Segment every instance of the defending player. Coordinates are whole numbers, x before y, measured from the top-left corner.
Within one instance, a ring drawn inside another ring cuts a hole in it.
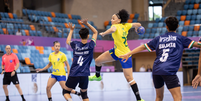
[[[96,44],[97,35],[98,33],[96,29],[88,23],[86,19],[81,21],[83,22],[82,23],[89,27],[92,30],[93,34],[91,41],[87,42],[89,37],[89,30],[86,28],[82,28],[79,32],[79,34],[81,38],[81,42],[79,41],[71,41],[72,34],[75,27],[76,26],[72,26],[72,23],[69,23],[70,31],[69,35],[68,35],[66,43],[71,46],[71,47],[73,50],[73,62],[71,67],[69,76],[66,83],[67,89],[63,91],[64,97],[65,97],[67,101],[72,101],[72,99],[70,95],[71,90],[74,89],[77,85],[79,82],[79,86],[81,89],[81,96],[83,100],[84,101],[89,101],[87,94],[88,82],[88,77],[90,74],[90,70],[89,70],[91,62],[93,58],[93,51]]]
[[[13,53],[11,53],[11,49],[10,45],[7,45],[5,51],[6,49],[6,54],[2,56],[2,73],[0,74],[6,73],[4,74],[3,83],[3,87],[6,97],[6,101],[10,101],[9,99],[7,86],[10,85],[11,81],[14,84],[22,98],[22,101],[27,101],[24,98],[21,88],[19,84],[19,82],[16,71],[19,67],[19,60],[17,56]]]
[[[123,9],[118,12],[118,13],[113,15],[111,21],[112,25],[111,28],[104,32],[100,33],[100,35],[104,36],[112,33],[112,36],[114,40],[114,48],[113,48],[110,50],[105,52],[95,59],[96,64],[95,69],[96,67],[96,73],[94,76],[90,76],[89,79],[91,81],[95,81],[93,80],[99,81],[103,78],[100,75],[101,68],[103,63],[111,62],[113,61],[120,60],[121,64],[123,69],[124,75],[128,83],[130,84],[133,91],[138,101],[143,101],[141,98],[139,93],[137,84],[133,78],[132,62],[132,58],[131,55],[126,63],[123,62],[122,63],[120,58],[117,57],[119,56],[127,53],[131,51],[130,50],[127,43],[127,37],[129,29],[134,28],[137,30],[137,29],[141,27],[141,24],[139,23],[126,23],[128,19],[129,16],[126,10]]]
[[[194,79],[193,78],[192,84],[193,88],[197,88],[198,84],[199,85],[201,86],[201,49],[200,52],[199,58],[198,69],[198,73]],[[201,44],[201,36],[198,43],[200,46]]]
[[[146,49],[150,52],[151,51],[156,50],[156,58],[153,67],[153,80],[156,91],[156,100],[154,101],[161,101],[163,100],[164,86],[164,82],[165,82],[167,87],[171,93],[173,97],[174,101],[181,101],[182,99],[182,97],[180,87],[180,83],[178,78],[176,74],[179,68],[182,55],[184,47],[185,48],[200,47],[197,42],[193,41],[190,39],[186,37],[180,35],[176,33],[176,29],[178,28],[178,21],[176,17],[168,17],[165,21],[168,32],[155,38],[149,42],[136,48],[130,52],[124,55],[120,56],[125,63],[128,59],[130,55],[135,54],[142,51]]]
[[[67,67],[67,71],[69,75],[70,67],[67,61],[66,55],[64,53],[60,52],[60,44],[57,40],[56,42],[55,40],[54,45],[55,52],[54,52],[49,55],[49,64],[42,69],[36,69],[37,72],[39,72],[47,69],[52,66],[53,66],[53,71],[49,79],[48,80],[47,86],[46,89],[47,94],[48,98],[49,101],[52,101],[51,93],[51,89],[54,84],[58,81],[60,85],[62,88],[63,89],[65,88],[66,74],[66,73],[64,64],[64,62]],[[72,93],[79,95],[80,93],[73,90],[72,89]]]

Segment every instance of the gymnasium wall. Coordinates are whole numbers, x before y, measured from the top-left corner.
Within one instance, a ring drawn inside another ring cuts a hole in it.
[[[24,8],[37,10],[41,11],[56,12],[60,13],[61,11],[61,0],[23,0]]]
[[[127,13],[131,13],[131,0],[63,0],[64,6],[66,7],[61,7],[66,10],[63,10],[63,13],[72,14],[81,15],[82,18],[87,18],[95,23],[96,26],[100,29],[104,29],[104,21],[109,20],[111,19],[112,15],[117,13],[120,9],[125,9],[129,12]]]

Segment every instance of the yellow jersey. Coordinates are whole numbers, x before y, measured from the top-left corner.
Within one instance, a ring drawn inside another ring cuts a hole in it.
[[[112,34],[113,40],[114,38],[114,44],[115,54],[118,58],[120,55],[123,55],[129,52],[130,52],[130,50],[128,46],[127,39],[128,32],[129,30],[132,26],[132,24],[130,23],[127,23],[123,24],[115,24],[110,27],[116,26],[114,27],[116,27],[116,31],[113,33]]]
[[[54,75],[61,76],[65,76],[66,75],[65,66],[64,62],[67,61],[66,55],[63,53],[59,51],[58,55],[57,53],[56,55],[55,52],[51,53],[49,56],[49,62],[51,62],[53,67],[52,70],[52,74]]]

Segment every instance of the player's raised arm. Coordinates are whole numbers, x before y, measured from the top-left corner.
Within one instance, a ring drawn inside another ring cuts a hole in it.
[[[139,23],[132,23],[132,28],[136,28],[136,29],[140,27],[142,25]]]
[[[136,48],[124,55],[119,56],[119,58],[122,58],[122,61],[126,62],[128,60],[129,56],[137,53],[142,51],[146,49],[147,48],[143,45],[140,46]]]
[[[99,34],[103,37],[106,35],[113,33],[117,30],[115,26],[112,27],[104,32],[102,32]]]
[[[70,29],[70,31],[66,41],[66,42],[69,46],[71,41],[72,36],[75,26],[75,24],[73,27],[72,23],[68,23],[68,25]]]
[[[89,27],[90,29],[93,33],[92,40],[93,38],[95,42],[96,41],[98,33],[98,31],[91,25],[87,22],[88,20],[89,19],[84,19],[80,22],[82,23]]]

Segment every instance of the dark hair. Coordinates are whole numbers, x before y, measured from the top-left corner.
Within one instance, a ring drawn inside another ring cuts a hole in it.
[[[120,10],[117,14],[117,16],[119,16],[121,20],[120,24],[121,23],[126,23],[129,17],[129,16],[128,12],[124,9]]]
[[[54,41],[53,44],[55,45],[57,43],[61,43],[57,41]]]
[[[176,31],[176,30],[178,26],[179,21],[178,20],[176,17],[168,17],[165,21],[166,24],[169,29],[169,31]]]
[[[82,40],[83,39],[87,39],[87,38],[89,34],[89,30],[86,28],[81,28],[79,32],[79,34]]]

